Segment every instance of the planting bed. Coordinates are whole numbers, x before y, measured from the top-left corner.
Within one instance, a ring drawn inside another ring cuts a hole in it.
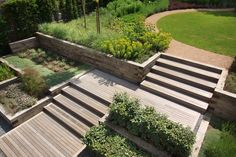
[[[146,28],[144,24],[145,17],[155,12],[157,12],[167,8],[168,4],[168,0],[152,1],[143,1],[117,0],[109,3],[106,8],[103,8],[101,15],[101,33],[97,33],[96,29],[96,18],[95,13],[91,13],[90,15],[86,16],[87,22],[86,29],[84,26],[84,19],[80,18],[66,23],[45,23],[40,25],[39,31],[46,34],[81,45],[109,54],[117,58],[122,59],[129,60],[141,63],[145,61],[154,54],[159,51],[163,51],[168,48],[171,38],[168,33],[161,32],[157,33],[152,30],[154,30],[152,26]]]
[[[230,122],[228,122],[217,117],[212,117],[210,124],[203,143],[202,148],[200,152],[199,157],[224,157],[222,156],[229,157],[235,157],[236,155],[235,153],[236,149],[236,123]]]
[[[25,92],[21,89],[22,87],[21,83],[15,83],[1,90],[0,91],[0,103],[4,108],[4,109],[6,112],[6,114],[10,114],[13,115],[18,112],[24,109],[28,108],[32,106],[37,102],[37,98],[31,96]]]
[[[84,72],[90,68],[88,65],[82,64],[72,61],[48,51],[44,51],[40,49],[30,49],[23,52],[12,55],[2,57],[9,63],[3,66],[5,70],[1,67],[1,71],[6,72],[1,74],[8,72],[8,75],[2,75],[6,78],[14,77],[14,71],[7,67],[9,66],[13,66],[25,72],[18,79],[15,77],[14,81],[7,83],[2,84],[0,90],[0,111],[4,118],[14,126],[18,125],[37,113],[42,110],[43,106],[47,104],[51,97],[44,97],[48,94],[48,90],[51,86],[55,90],[60,87],[54,86],[60,84],[81,73]]]
[[[89,69],[88,65],[78,63],[67,59],[54,53],[48,51],[44,51],[40,49],[31,49],[14,55],[6,56],[3,58],[9,62],[9,63],[22,70],[26,68],[30,67],[34,69],[39,72],[41,76],[45,79],[48,86],[51,87],[63,82],[69,79],[85,70]]]

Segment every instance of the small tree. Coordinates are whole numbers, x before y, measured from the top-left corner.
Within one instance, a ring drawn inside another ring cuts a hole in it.
[[[96,24],[97,28],[97,32],[99,35],[101,31],[100,30],[100,19],[99,6],[99,0],[95,0],[96,2]]]
[[[84,27],[86,28],[87,27],[86,16],[86,0],[81,0],[83,13],[84,19]]]

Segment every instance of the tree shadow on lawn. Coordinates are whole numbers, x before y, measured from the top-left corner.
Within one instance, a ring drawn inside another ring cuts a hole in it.
[[[49,86],[51,87],[61,83],[68,80],[77,74],[76,73],[76,72],[65,71],[63,72],[53,73],[43,77],[45,78],[45,79],[48,85]]]

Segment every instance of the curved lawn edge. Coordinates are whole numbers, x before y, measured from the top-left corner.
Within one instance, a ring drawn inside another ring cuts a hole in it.
[[[170,44],[169,48],[165,52],[176,56],[193,60],[207,64],[213,65],[222,68],[229,69],[231,66],[234,60],[232,57],[219,54],[205,50],[183,43],[173,39]],[[169,15],[180,13],[194,12],[203,11],[215,11],[213,12],[220,11],[234,11],[234,8],[228,8],[224,9],[187,9],[177,10],[167,11],[155,14],[150,16],[146,18],[145,23],[147,25],[151,25],[155,26],[156,31],[158,32],[159,30],[156,25],[157,22],[162,18]]]

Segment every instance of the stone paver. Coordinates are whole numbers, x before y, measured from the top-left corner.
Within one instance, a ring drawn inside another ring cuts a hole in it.
[[[218,54],[208,51],[201,49],[182,43],[175,40],[172,40],[169,47],[165,52],[173,55],[189,59],[193,60],[207,64],[213,65],[222,68],[229,69],[231,66],[234,60],[232,57],[222,55]],[[168,11],[160,13],[155,14],[147,18],[145,22],[147,24],[156,25],[157,21],[161,19],[161,18],[172,14],[189,12],[204,11],[232,11],[232,9],[183,9],[185,10],[180,10]],[[158,31],[158,28],[156,27],[156,31]]]

